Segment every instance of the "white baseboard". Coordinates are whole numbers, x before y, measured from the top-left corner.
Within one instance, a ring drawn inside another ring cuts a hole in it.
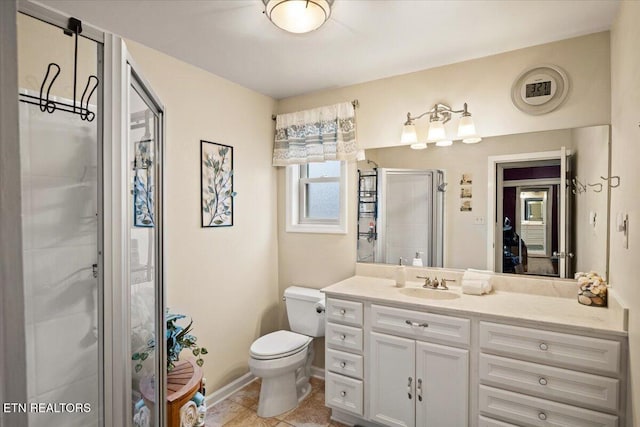
[[[311,368],[311,376],[314,377],[319,378],[324,380],[325,378],[325,371],[324,369],[313,366]]]
[[[244,387],[248,384],[257,379],[251,372],[247,372],[247,373],[228,384],[210,394],[205,397],[205,401],[208,409],[214,405],[227,398],[234,393]]]

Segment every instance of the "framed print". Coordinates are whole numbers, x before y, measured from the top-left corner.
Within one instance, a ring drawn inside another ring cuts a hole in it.
[[[233,225],[233,202],[236,194],[233,190],[233,147],[221,144],[201,140],[201,227],[221,227]]]

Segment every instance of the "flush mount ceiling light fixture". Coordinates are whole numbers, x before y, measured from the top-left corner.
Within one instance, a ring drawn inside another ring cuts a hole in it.
[[[447,137],[444,125],[451,120],[452,114],[460,114],[460,119],[458,125],[458,130],[457,139],[461,139],[462,142],[470,144],[480,142],[482,138],[477,135],[474,122],[468,110],[467,103],[464,103],[463,110],[454,110],[447,105],[438,103],[431,109],[417,116],[412,117],[410,111],[407,115],[407,120],[404,124],[401,139],[401,144],[410,144],[412,149],[422,149],[427,148],[427,142],[433,143],[437,146],[449,146],[453,144],[453,140]],[[414,121],[423,117],[429,114],[429,128],[426,142],[418,142]]]
[[[324,24],[329,19],[331,12],[331,6],[335,0],[263,0],[266,15],[274,25],[288,32],[300,34],[314,31]]]

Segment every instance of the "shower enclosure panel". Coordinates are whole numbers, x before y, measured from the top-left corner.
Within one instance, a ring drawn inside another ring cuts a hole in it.
[[[444,177],[441,171],[380,168],[378,172],[379,179],[378,222],[378,243],[376,247],[376,261],[390,264],[398,264],[401,257],[404,263],[410,263],[417,253],[422,253],[423,266],[442,266],[443,199],[442,192],[437,189]]]

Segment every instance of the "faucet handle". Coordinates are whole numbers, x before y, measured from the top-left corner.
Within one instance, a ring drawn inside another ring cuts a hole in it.
[[[416,276],[416,278],[423,279],[425,279],[425,283],[424,283],[423,287],[431,287],[432,285],[432,281],[430,277],[426,276]]]
[[[442,278],[441,281],[441,285],[442,289],[448,289],[447,282],[456,282],[456,280],[454,279],[450,279]]]

